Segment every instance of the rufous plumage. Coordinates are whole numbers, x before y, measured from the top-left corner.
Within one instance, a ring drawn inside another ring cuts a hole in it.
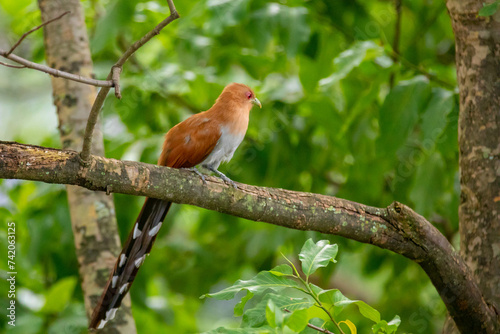
[[[199,175],[205,184],[205,177],[194,167],[198,165],[216,174],[226,182],[236,187],[235,183],[218,170],[220,164],[231,159],[235,151],[242,141],[248,128],[249,116],[250,111],[255,104],[261,107],[261,103],[249,87],[243,84],[233,83],[226,86],[211,108],[206,111],[194,115],[173,127],[167,132],[158,164],[162,166],[191,169]],[[95,308],[89,325],[89,329],[99,329],[104,327],[106,323],[114,318],[116,312],[134,280],[141,265],[149,254],[166,215],[172,203],[167,201],[147,197],[142,209],[117,260],[100,299]]]

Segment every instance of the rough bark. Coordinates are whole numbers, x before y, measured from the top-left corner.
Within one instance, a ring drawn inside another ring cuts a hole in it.
[[[88,163],[83,163],[77,152],[52,149],[6,142],[0,142],[0,178],[11,178],[77,185],[91,189],[164,199],[172,202],[190,204],[256,221],[260,221],[298,230],[311,230],[338,235],[393,251],[415,261],[425,270],[441,296],[455,322],[463,333],[494,333],[486,330],[484,326],[491,326],[492,314],[465,263],[441,233],[430,223],[407,207],[396,202],[386,208],[376,208],[329,196],[239,184],[237,190],[224,184],[219,178],[207,177],[206,187],[197,175],[191,172],[135,162],[122,161],[90,155]]]
[[[69,185],[67,191],[74,239],[86,309],[88,317],[92,314],[92,310],[99,298],[115,260],[121,248],[114,211],[113,198],[101,193]],[[43,22],[47,21],[66,11],[72,12],[63,18],[44,27],[44,38],[46,54],[46,60],[50,67],[86,77],[92,77],[92,66],[87,33],[81,6],[78,0],[59,1],[55,0],[38,0]],[[96,95],[95,87],[59,78],[52,77],[54,103],[57,109],[61,142],[64,149],[80,150],[82,146],[83,136],[89,112]],[[136,333],[135,324],[131,314],[130,298],[126,297],[123,307],[117,312],[117,320],[103,331],[103,333]],[[102,131],[95,131],[93,153],[104,155]]]
[[[482,7],[483,0],[449,0],[447,4],[455,34],[457,74],[460,94],[459,137],[461,199],[459,209],[461,253],[479,286],[486,301],[498,315],[500,308],[500,11],[491,17],[477,17],[478,12]],[[496,325],[489,328],[489,332],[500,333],[500,322],[497,317]],[[454,331],[450,324],[444,331],[450,333]]]

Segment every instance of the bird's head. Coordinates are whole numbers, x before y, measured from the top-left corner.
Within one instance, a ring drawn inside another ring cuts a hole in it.
[[[246,85],[238,83],[231,83],[225,87],[218,100],[230,100],[234,103],[238,104],[238,105],[247,107],[249,111],[254,105],[258,105],[261,109],[262,107],[261,102],[257,98],[251,88]]]

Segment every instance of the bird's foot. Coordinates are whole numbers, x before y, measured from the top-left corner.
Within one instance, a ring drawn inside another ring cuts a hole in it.
[[[214,168],[207,168],[211,171],[217,174],[222,180],[231,185],[236,189],[237,189],[237,187],[236,183],[226,176],[226,175]]]
[[[231,185],[236,189],[238,188],[235,182],[233,181],[229,178],[223,174],[221,173],[222,174],[218,176],[227,183]]]
[[[181,168],[195,173],[201,178],[201,179],[204,185],[208,184],[207,183],[205,178],[205,174],[204,176],[198,169],[195,168],[197,167],[193,167],[189,168]]]

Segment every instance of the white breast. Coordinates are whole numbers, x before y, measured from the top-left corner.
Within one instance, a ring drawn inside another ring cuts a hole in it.
[[[237,135],[230,133],[227,127],[221,126],[221,135],[216,145],[213,150],[209,155],[202,163],[202,165],[210,166],[217,169],[221,162],[225,162],[229,161],[232,157],[235,151],[242,141],[245,134]]]

